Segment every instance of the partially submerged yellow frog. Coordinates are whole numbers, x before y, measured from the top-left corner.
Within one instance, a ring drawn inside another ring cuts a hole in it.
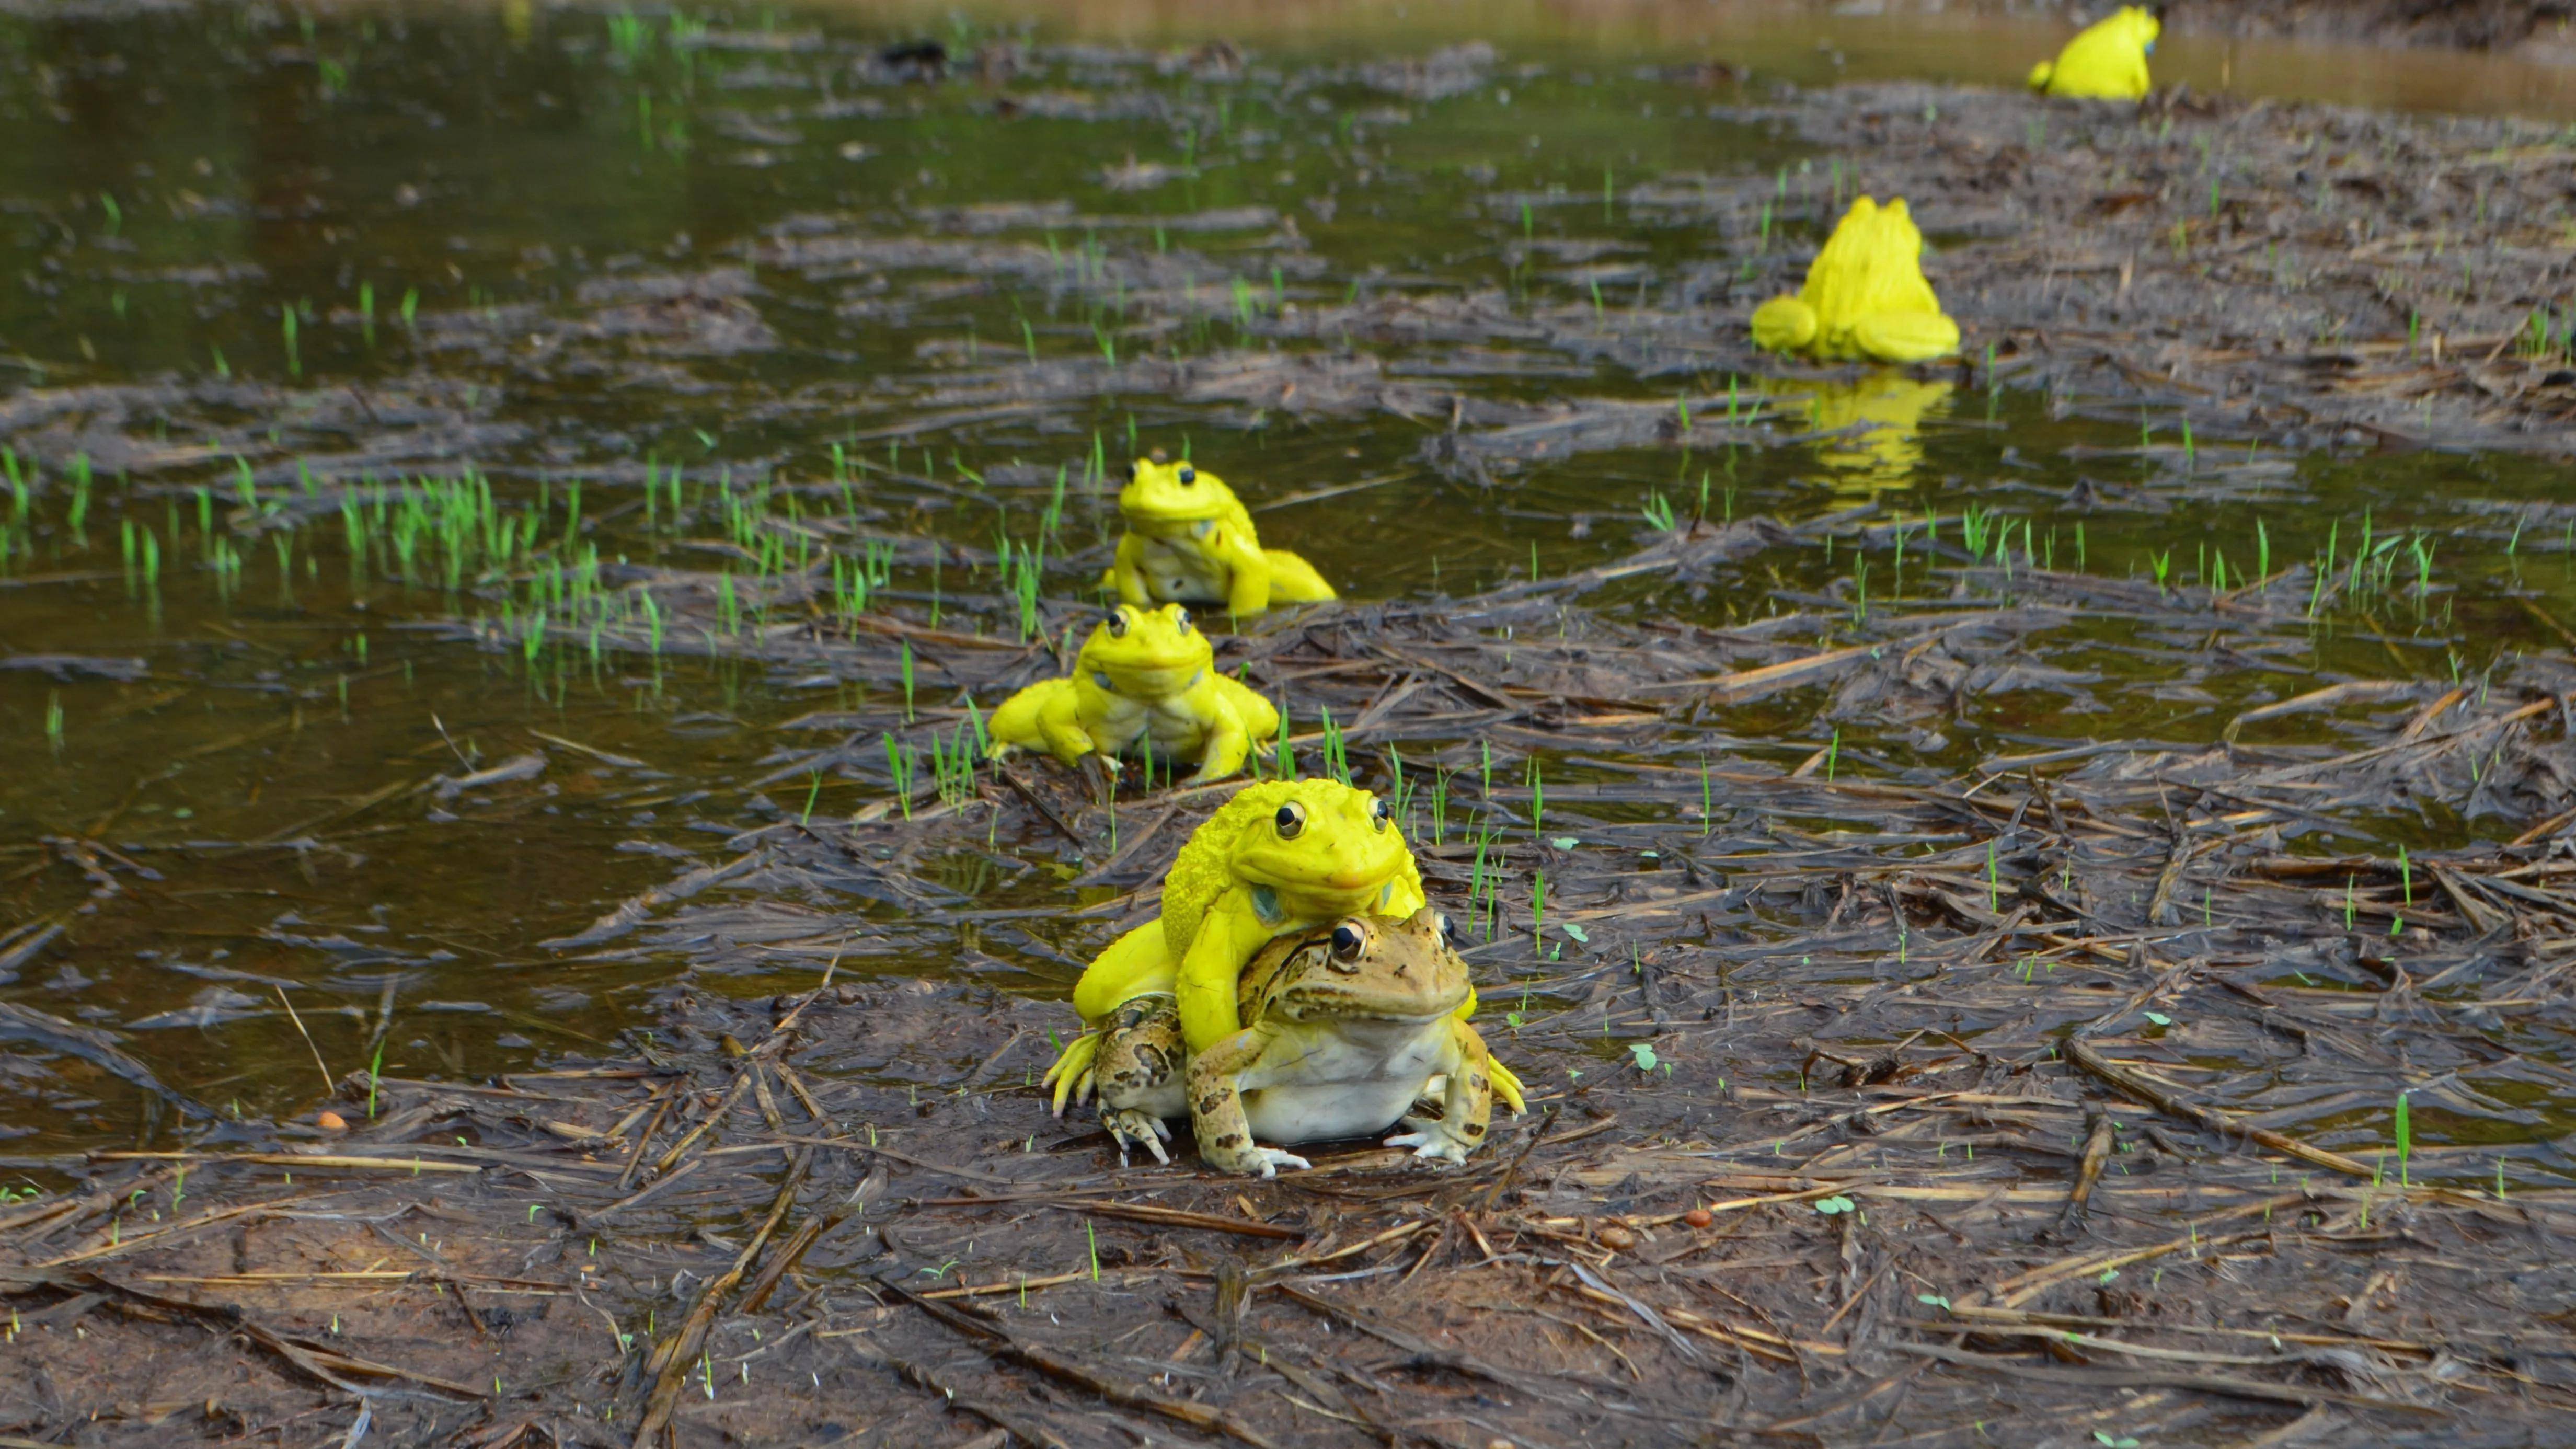
[[[1143,746],[1165,760],[1195,762],[1194,785],[1237,774],[1251,749],[1270,738],[1280,726],[1278,711],[1253,689],[1213,669],[1213,646],[1178,603],[1156,609],[1118,605],[1095,629],[1082,647],[1072,677],[1034,683],[1011,696],[991,718],[996,759],[1019,749],[1045,750],[1067,764],[1079,764],[1095,753],[1114,758]]]
[[[2055,60],[2038,63],[2027,79],[2031,89],[2049,96],[2084,99],[2138,99],[2146,96],[2152,85],[2147,58],[2160,34],[2160,22],[2148,9],[2132,6],[2117,10],[2071,38]]]
[[[1087,1027],[1048,1071],[1056,1112],[1090,1088],[1104,1026],[1123,1005],[1149,994],[1173,995],[1187,1050],[1203,1050],[1240,1030],[1236,994],[1242,972],[1270,940],[1357,914],[1405,919],[1426,906],[1417,865],[1383,802],[1368,792],[1327,779],[1255,782],[1238,791],[1186,841],[1167,874],[1160,916],[1113,941],[1089,966],[1075,987],[1073,1002]],[[1497,1064],[1494,1084],[1517,1109],[1522,1103],[1517,1078]],[[1472,990],[1457,1010],[1462,1019],[1475,1009]]]
[[[1310,563],[1291,551],[1262,548],[1248,511],[1223,480],[1192,465],[1138,459],[1118,500],[1127,529],[1101,582],[1129,604],[1141,607],[1166,602],[1225,607],[1238,616],[1262,612],[1273,604],[1333,600],[1337,594]]]
[[[1828,360],[1874,360],[1893,364],[1925,361],[1956,351],[1960,334],[1956,323],[1944,314],[1919,264],[1923,241],[1901,197],[1882,207],[1865,195],[1857,199],[1812,262],[1800,293],[1765,301],[1751,317],[1753,340],[1764,349]]]
[[[1164,1161],[1169,1118],[1189,1116],[1202,1159],[1219,1170],[1270,1177],[1283,1167],[1307,1168],[1304,1158],[1264,1143],[1292,1144],[1374,1134],[1400,1121],[1410,1130],[1387,1139],[1387,1145],[1413,1148],[1417,1157],[1461,1162],[1487,1138],[1493,1094],[1488,1054],[1479,1034],[1456,1013],[1472,992],[1465,964],[1452,948],[1445,919],[1427,906],[1403,921],[1354,915],[1315,931],[1276,938],[1257,954],[1238,982],[1237,1003],[1244,1028],[1185,1061],[1177,1010],[1167,996],[1129,1002],[1105,1038],[1098,1062],[1102,1116],[1125,1158],[1131,1142]],[[1438,1081],[1442,1111],[1436,1119],[1404,1115]]]

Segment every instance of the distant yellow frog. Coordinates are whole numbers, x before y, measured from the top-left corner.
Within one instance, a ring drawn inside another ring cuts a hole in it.
[[[1874,360],[1896,364],[1925,361],[1956,351],[1960,334],[1956,323],[1944,314],[1919,265],[1923,242],[1903,199],[1892,200],[1883,209],[1866,195],[1857,199],[1813,261],[1800,294],[1765,301],[1753,314],[1751,328],[1758,347],[1825,360]]]
[[[1081,650],[1072,677],[1042,681],[1018,691],[994,713],[990,726],[999,759],[1018,749],[1046,750],[1067,764],[1078,764],[1094,753],[1115,758],[1143,745],[1165,761],[1195,761],[1191,784],[1207,783],[1240,772],[1249,751],[1278,731],[1279,715],[1271,703],[1242,683],[1214,670],[1212,645],[1179,604],[1153,610],[1119,605],[1095,628]]]
[[[2148,9],[2131,6],[2116,11],[2073,37],[2053,62],[2043,61],[2028,76],[2030,89],[2049,96],[2083,99],[2140,99],[2152,86],[2147,59],[2160,35],[2160,22]]]
[[[1167,875],[1160,916],[1113,942],[1086,968],[1072,1000],[1087,1027],[1047,1073],[1057,1113],[1089,1091],[1103,1024],[1124,1004],[1153,993],[1174,994],[1187,1050],[1200,1051],[1239,1030],[1237,987],[1244,968],[1268,941],[1352,914],[1407,918],[1426,905],[1416,862],[1384,803],[1368,792],[1327,779],[1257,782],[1240,789],[1183,845]],[[1523,1105],[1517,1078],[1496,1065],[1494,1083],[1516,1109]],[[1472,990],[1457,1012],[1463,1018],[1475,1009]]]
[[[1245,1028],[1192,1058],[1182,1051],[1177,1011],[1168,996],[1145,996],[1122,1006],[1098,1058],[1102,1117],[1125,1154],[1133,1142],[1165,1162],[1166,1119],[1189,1116],[1203,1161],[1220,1170],[1271,1176],[1282,1167],[1308,1168],[1307,1160],[1273,1146],[1374,1134],[1402,1120],[1407,1129],[1386,1144],[1413,1148],[1417,1157],[1461,1162],[1488,1138],[1492,1093],[1488,1053],[1477,1031],[1454,1013],[1471,992],[1467,967],[1451,945],[1446,920],[1428,907],[1402,921],[1355,915],[1316,930],[1275,938],[1257,954],[1238,984],[1237,1007]],[[1438,1119],[1404,1116],[1436,1079],[1444,1082]]]
[[[1262,612],[1273,604],[1334,600],[1336,593],[1309,562],[1291,551],[1262,548],[1248,511],[1223,480],[1186,462],[1175,465],[1140,459],[1131,465],[1131,478],[1120,493],[1119,506],[1127,527],[1102,583],[1127,603],[1141,607],[1166,602],[1225,607],[1238,616]]]

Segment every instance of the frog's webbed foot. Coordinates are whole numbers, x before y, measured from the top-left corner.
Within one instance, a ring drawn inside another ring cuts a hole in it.
[[[1516,1115],[1527,1115],[1522,1082],[1512,1070],[1498,1059],[1489,1059],[1487,1065],[1490,1084],[1494,1096],[1509,1105]]]
[[[1082,755],[1075,765],[1090,787],[1095,797],[1103,800],[1112,798],[1120,771],[1118,762],[1102,752],[1095,750]]]
[[[1440,1160],[1463,1164],[1474,1145],[1454,1137],[1443,1120],[1408,1115],[1401,1124],[1412,1130],[1384,1139],[1384,1146],[1413,1148],[1416,1158]]]
[[[1171,1160],[1163,1145],[1171,1136],[1170,1128],[1162,1119],[1149,1112],[1133,1109],[1113,1108],[1103,1105],[1102,1124],[1117,1143],[1121,1166],[1128,1166],[1130,1144],[1141,1146],[1151,1153],[1158,1164],[1169,1165]]]
[[[1310,1169],[1311,1165],[1306,1159],[1280,1149],[1253,1145],[1241,1149],[1230,1155],[1230,1160],[1213,1164],[1224,1170],[1271,1180],[1281,1168]]]
[[[1088,1101],[1094,1085],[1093,1065],[1105,1034],[1098,1030],[1087,1030],[1069,1043],[1042,1079],[1041,1085],[1053,1086],[1051,1114],[1060,1119],[1069,1103],[1078,1104]]]

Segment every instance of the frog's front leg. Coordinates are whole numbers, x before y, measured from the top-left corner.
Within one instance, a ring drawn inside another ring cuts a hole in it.
[[[1263,922],[1239,889],[1226,893],[1206,914],[1177,971],[1176,992],[1186,1046],[1195,1055],[1238,1031],[1237,988],[1242,969],[1287,921]]]
[[[1094,1066],[1103,1123],[1116,1142],[1124,1167],[1131,1144],[1146,1148],[1160,1164],[1170,1160],[1162,1145],[1171,1135],[1165,1119],[1187,1113],[1179,1019],[1171,995],[1157,993],[1121,1003],[1105,1027]]]
[[[1228,607],[1235,616],[1243,617],[1267,611],[1272,595],[1272,570],[1268,556],[1236,527],[1221,525],[1208,544],[1228,570]]]
[[[1232,701],[1221,692],[1212,689],[1204,692],[1200,708],[1206,736],[1198,770],[1188,783],[1193,785],[1204,784],[1232,776],[1241,770],[1251,747],[1249,728]]]
[[[1386,1139],[1385,1146],[1414,1148],[1416,1156],[1461,1162],[1485,1142],[1489,1128],[1493,1093],[1490,1058],[1479,1034],[1464,1021],[1451,1020],[1451,1035],[1442,1068],[1447,1077],[1441,1117],[1436,1121],[1418,1117],[1405,1117],[1403,1125],[1411,1130]]]
[[[1038,713],[1036,724],[1050,752],[1060,761],[1068,765],[1078,765],[1098,748],[1095,739],[1082,722],[1078,691],[1069,684],[1060,694],[1049,699]]]
[[[1193,1131],[1203,1160],[1218,1170],[1270,1178],[1282,1167],[1309,1168],[1307,1160],[1285,1151],[1255,1144],[1241,1096],[1243,1075],[1256,1067],[1276,1032],[1269,1026],[1258,1024],[1228,1036],[1191,1056],[1187,1069],[1187,1094]]]
[[[1122,535],[1116,549],[1113,563],[1103,576],[1103,586],[1114,589],[1124,603],[1140,607],[1150,607],[1154,604],[1142,568],[1145,546],[1144,537],[1131,531]]]

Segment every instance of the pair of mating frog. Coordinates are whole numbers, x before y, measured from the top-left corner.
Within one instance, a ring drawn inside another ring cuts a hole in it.
[[[1401,1121],[1406,1130],[1385,1140],[1427,1158],[1461,1161],[1486,1139],[1494,1094],[1522,1111],[1521,1085],[1468,1023],[1477,998],[1442,917],[1427,905],[1417,865],[1382,800],[1328,778],[1257,782],[1241,789],[1186,841],[1166,877],[1160,916],[1113,941],[1086,969],[1073,996],[1087,1028],[1048,1071],[1057,1113],[1096,1094],[1123,1161],[1134,1144],[1165,1162],[1166,1119],[1187,1115],[1203,1161],[1221,1170],[1270,1176],[1308,1162],[1276,1145],[1371,1134]],[[1437,1085],[1438,1117],[1405,1114]]]

